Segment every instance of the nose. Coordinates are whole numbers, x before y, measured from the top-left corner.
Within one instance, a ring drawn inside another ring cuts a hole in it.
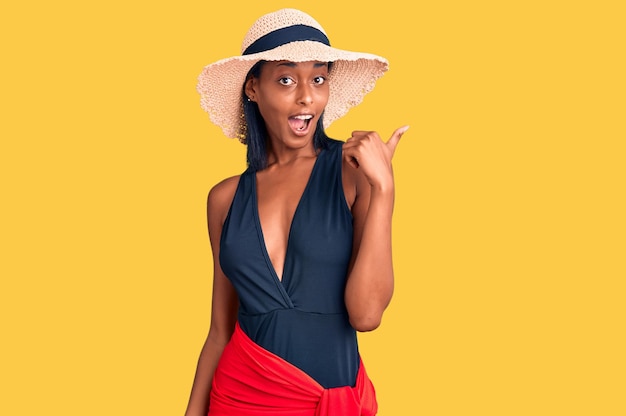
[[[305,105],[309,105],[313,103],[313,91],[312,86],[307,83],[298,83],[297,98],[298,104]]]

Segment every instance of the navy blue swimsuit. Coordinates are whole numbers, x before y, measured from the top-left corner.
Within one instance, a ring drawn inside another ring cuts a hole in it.
[[[344,300],[344,292],[349,261],[351,256],[353,232],[352,216],[345,199],[342,182],[342,141],[331,140],[328,147],[319,153],[308,181],[293,218],[289,234],[282,281],[277,276],[266,249],[259,218],[256,190],[256,174],[248,169],[242,174],[222,231],[220,250],[220,266],[236,290],[240,301],[238,320],[242,329],[254,342],[304,371],[324,387],[354,386],[359,365],[359,356],[355,331],[349,323]]]

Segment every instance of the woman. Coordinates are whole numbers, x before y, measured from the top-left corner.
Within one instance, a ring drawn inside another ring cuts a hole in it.
[[[398,128],[386,143],[375,132],[355,131],[345,143],[328,138],[323,129],[361,100],[387,68],[387,62],[381,57],[331,48],[322,27],[308,15],[295,9],[284,9],[258,18],[244,39],[242,56],[225,59],[203,68],[198,85],[203,107],[228,137],[239,137],[247,146],[248,168],[242,175],[226,179],[212,189],[208,198],[208,225],[214,260],[214,273],[211,324],[199,361],[186,415],[343,415],[376,415],[377,408],[374,390],[358,354],[356,332],[376,329],[392,296],[391,222],[394,192],[391,160],[398,141],[408,127]]]

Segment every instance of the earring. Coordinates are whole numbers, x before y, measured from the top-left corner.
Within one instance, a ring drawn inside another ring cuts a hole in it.
[[[252,101],[250,97],[247,97],[247,101],[250,102]]]

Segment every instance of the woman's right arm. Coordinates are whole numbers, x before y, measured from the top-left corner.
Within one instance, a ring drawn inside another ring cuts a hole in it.
[[[238,299],[234,289],[230,282],[224,274],[219,263],[220,241],[222,227],[226,217],[238,183],[238,177],[233,177],[223,181],[214,187],[209,193],[207,204],[207,211],[209,234],[213,256],[214,271],[210,327],[208,335],[200,354],[189,401],[185,416],[206,416],[208,412],[210,391],[214,373],[223,350],[233,333],[237,317]]]

